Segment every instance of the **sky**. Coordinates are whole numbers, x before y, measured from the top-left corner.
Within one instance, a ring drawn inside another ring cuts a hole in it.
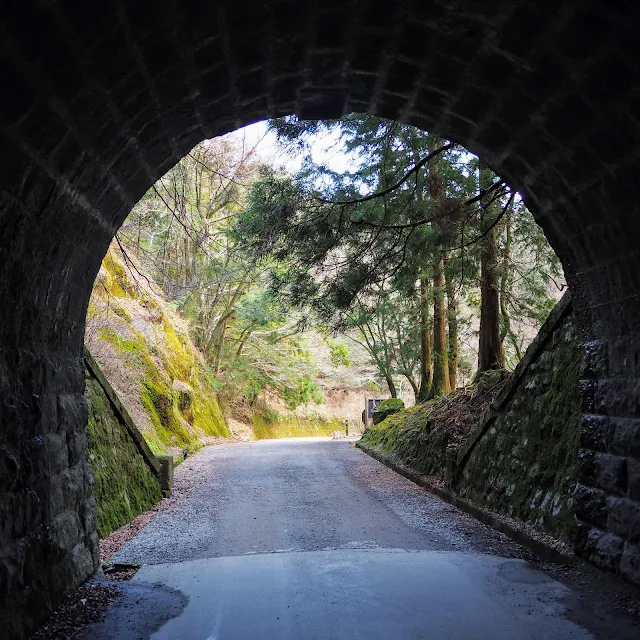
[[[249,147],[256,146],[256,152],[265,163],[277,166],[283,166],[289,173],[295,173],[300,167],[302,158],[292,153],[284,153],[281,146],[277,142],[275,134],[267,130],[267,121],[261,121],[228,134],[229,138],[244,142]],[[314,162],[328,165],[331,170],[342,173],[348,171],[352,163],[347,154],[340,150],[340,146],[336,147],[338,135],[327,135],[325,136],[317,136],[312,145],[312,155]]]

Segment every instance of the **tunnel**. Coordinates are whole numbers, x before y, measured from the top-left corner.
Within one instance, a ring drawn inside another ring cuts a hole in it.
[[[6,7],[0,25],[0,208],[1,304],[0,311],[0,594],[0,626],[10,634],[33,629],[65,595],[98,569],[97,539],[85,429],[87,417],[82,352],[85,317],[92,285],[111,239],[141,195],[198,142],[266,118],[295,114],[302,118],[335,118],[354,111],[402,121],[464,145],[519,191],[561,260],[569,283],[585,353],[581,385],[582,409],[580,476],[575,502],[579,525],[577,552],[640,582],[640,197],[640,56],[637,49],[640,8],[632,3],[567,0],[547,8],[529,0],[452,1],[346,0],[217,2],[182,0],[106,0],[98,5],[76,0],[24,0]]]

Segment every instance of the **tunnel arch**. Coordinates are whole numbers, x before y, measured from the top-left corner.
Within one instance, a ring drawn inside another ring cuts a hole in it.
[[[84,434],[86,410],[81,352],[85,314],[94,277],[112,236],[144,191],[199,141],[268,117],[294,113],[304,118],[332,118],[354,110],[395,119],[444,135],[486,159],[497,173],[519,190],[564,264],[587,349],[582,388],[584,411],[578,513],[584,524],[578,546],[589,554],[604,536],[614,536],[619,565],[625,554],[640,579],[640,553],[624,531],[609,531],[606,503],[612,495],[640,501],[639,400],[640,225],[636,187],[640,174],[640,124],[637,118],[640,65],[635,45],[640,9],[627,3],[568,0],[551,12],[525,0],[431,2],[362,0],[297,3],[290,0],[205,3],[188,0],[138,1],[107,0],[98,7],[75,0],[24,0],[2,16],[0,66],[4,92],[0,101],[0,243],[2,291],[0,357],[2,424],[0,435],[1,589],[10,595],[0,617],[11,628],[30,628],[67,590],[87,577],[97,565],[95,524]]]

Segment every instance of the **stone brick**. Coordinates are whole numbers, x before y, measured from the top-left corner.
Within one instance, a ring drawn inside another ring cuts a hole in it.
[[[600,379],[594,392],[593,397],[593,412],[621,417],[636,417],[640,416],[640,379],[636,378],[612,378],[608,379]]]
[[[24,0],[4,15],[0,150],[0,206],[3,222],[0,238],[2,306],[0,313],[1,444],[16,448],[20,478],[11,480],[10,461],[2,482],[33,487],[43,519],[85,503],[90,483],[81,470],[61,471],[62,490],[48,480],[37,438],[56,431],[72,434],[86,424],[81,357],[85,313],[92,283],[109,241],[136,200],[199,140],[275,114],[294,113],[334,118],[353,110],[400,118],[468,146],[519,191],[562,260],[588,355],[584,370],[583,412],[615,416],[639,416],[640,206],[637,197],[640,99],[632,89],[640,85],[640,57],[633,37],[640,19],[635,11],[620,12],[613,3],[570,0],[561,19],[531,2],[388,3],[381,8],[366,2],[350,5],[348,29],[314,35],[320,6],[327,15],[345,6],[336,0],[316,4],[246,0],[240,11],[230,5],[223,28],[206,3],[109,2],[98,11],[87,11],[87,2],[68,0],[62,5]],[[53,565],[45,556],[42,542],[33,531],[24,551],[24,570],[5,573],[10,599],[0,605],[0,627],[7,636],[21,637],[65,594],[43,585],[74,586],[89,570],[82,549]],[[618,492],[618,468],[605,469],[591,454],[583,459],[583,475]],[[635,435],[618,431],[613,453],[637,457]],[[589,437],[584,449],[600,448],[601,439]],[[168,65],[165,52],[185,51]],[[70,444],[70,457],[81,456],[81,447]],[[22,523],[39,521],[34,513]],[[466,73],[472,61],[477,73]]]
[[[594,486],[604,489],[614,494],[625,495],[627,490],[626,458],[603,453],[596,453],[594,457],[594,462],[596,477]]]
[[[72,394],[66,394],[58,396],[57,409],[58,413],[59,427],[61,431],[74,431],[85,426],[87,422],[87,411],[86,402],[84,395]],[[81,374],[84,381],[84,369]]]
[[[584,352],[584,357],[581,369],[582,376],[586,379],[595,379],[607,377],[608,372],[607,344],[599,340],[587,342],[583,344]]]
[[[584,379],[579,382],[579,390],[581,401],[581,408],[584,413],[596,413],[595,399],[598,386],[598,382],[593,380]]]
[[[607,517],[607,495],[604,491],[578,484],[574,496],[575,509],[576,515],[579,519],[602,528],[606,527]]]
[[[578,480],[583,484],[589,486],[593,486],[595,483],[598,471],[596,461],[596,452],[584,449],[580,449],[578,452],[578,461],[579,465],[578,476]]]
[[[614,533],[630,543],[635,544],[640,543],[640,503],[626,498],[621,498],[609,497],[607,501],[607,510],[608,514],[606,527],[608,531]]]
[[[613,377],[640,377],[640,340],[634,336],[630,336],[624,339],[611,341],[608,344],[609,375]]]
[[[50,527],[51,542],[61,549],[67,551],[71,551],[78,543],[81,537],[81,530],[80,525],[76,511],[69,510],[58,515],[54,518]]]
[[[580,446],[587,449],[598,451],[607,451],[609,447],[610,432],[609,419],[604,416],[592,414],[583,414],[581,420]]]
[[[623,540],[619,537],[611,533],[605,532],[601,532],[596,529],[592,529],[589,535],[590,539],[590,545],[593,549],[589,557],[590,561],[599,566],[608,570],[617,571],[619,567],[624,545]]]
[[[73,432],[67,435],[67,441],[68,459],[70,467],[86,462],[88,455],[88,444],[86,430],[82,430]]]
[[[13,447],[6,445],[0,446],[0,492],[3,493],[14,490],[21,485],[22,477],[19,452]]]
[[[47,463],[47,469],[49,474],[55,477],[62,471],[69,467],[69,455],[67,445],[67,438],[65,434],[47,434],[44,438],[44,446]]]
[[[627,458],[627,472],[628,496],[636,501],[640,501],[640,461],[632,458]]]
[[[611,452],[619,455],[632,456],[640,459],[640,421],[631,419],[615,418],[611,420],[611,441],[610,448]]]
[[[620,560],[619,570],[622,575],[631,582],[636,584],[640,584],[640,546],[634,544],[626,543]]]

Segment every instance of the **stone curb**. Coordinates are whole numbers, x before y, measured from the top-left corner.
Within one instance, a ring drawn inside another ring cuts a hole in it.
[[[446,490],[431,485],[417,472],[401,464],[394,461],[368,446],[358,441],[354,445],[365,453],[439,498],[452,505],[481,522],[506,535],[519,544],[528,548],[537,554],[543,560],[557,564],[575,566],[579,563],[576,557],[557,550],[527,533],[520,530],[486,511],[459,497]]]

